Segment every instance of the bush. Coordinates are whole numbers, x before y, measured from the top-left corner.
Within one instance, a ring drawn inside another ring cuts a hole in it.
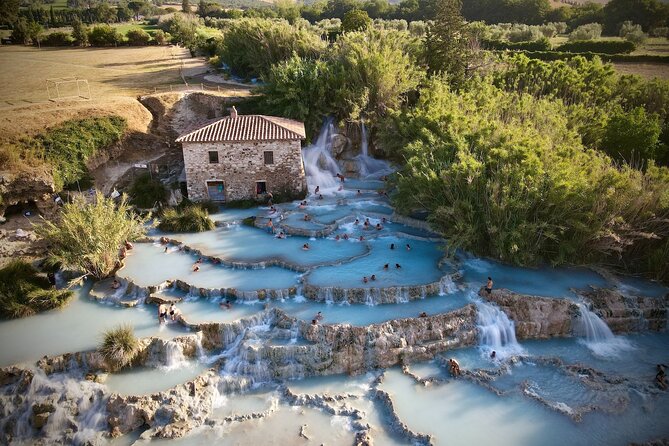
[[[598,23],[589,23],[591,24],[581,25],[569,34],[569,41],[595,40],[600,38],[602,33],[602,26]]]
[[[0,317],[9,319],[30,316],[36,313],[64,306],[72,296],[72,292],[68,290],[57,290],[52,288],[48,280],[43,276],[30,264],[22,260],[13,260],[0,270]]]
[[[165,45],[169,40],[170,35],[166,33],[162,30],[157,30],[154,34],[153,39],[154,37],[154,39],[158,45]]]
[[[274,21],[266,19],[243,19],[232,22],[226,31],[218,53],[223,61],[227,63],[235,74],[247,77],[256,77],[268,73],[271,66],[288,59],[295,54],[301,57],[313,58],[317,57],[322,53],[326,46],[325,42],[315,33],[310,30],[296,28],[283,21]]]
[[[124,195],[117,205],[112,198],[106,198],[98,192],[93,203],[87,203],[84,198],[77,198],[71,203],[65,204],[58,223],[47,221],[36,227],[36,232],[49,243],[49,261],[53,264],[60,264],[64,268],[79,271],[96,279],[105,279],[119,266],[119,250],[126,241],[133,241],[145,235],[147,228],[146,224],[151,216],[140,217],[132,213]]]
[[[123,37],[117,30],[117,29],[107,24],[94,25],[88,32],[88,40],[91,45],[100,47],[107,46],[116,46],[123,42]]]
[[[641,44],[646,40],[648,36],[643,31],[642,27],[639,25],[637,25],[630,21],[626,21],[622,23],[619,33],[620,37],[624,38],[628,41],[637,44]]]
[[[126,37],[129,45],[134,46],[143,46],[148,45],[151,38],[149,34],[145,31],[141,29],[133,29],[126,32]]]
[[[603,149],[612,157],[634,165],[643,160],[654,159],[661,131],[661,126],[658,116],[654,114],[648,115],[643,108],[638,107],[628,112],[618,109],[612,113],[606,125],[602,145]]]
[[[584,40],[566,42],[555,49],[558,51],[577,53],[583,53],[587,52],[609,54],[625,54],[633,52],[637,47],[634,43],[626,41],[616,41],[602,40],[598,41]]]
[[[341,27],[343,32],[358,31],[365,30],[371,26],[372,22],[367,12],[362,10],[357,9],[353,9],[344,14]]]
[[[138,350],[139,344],[134,334],[132,326],[127,325],[122,325],[104,332],[102,343],[98,350],[110,368],[114,371],[118,370],[126,366],[132,362],[136,355]]]
[[[130,202],[137,207],[145,209],[154,208],[156,205],[164,203],[166,199],[166,190],[162,183],[158,180],[152,178],[150,174],[147,173],[142,175],[135,180],[129,190]]]
[[[125,119],[117,116],[109,116],[67,121],[49,130],[45,133],[23,141],[23,152],[30,153],[48,162],[53,168],[53,174],[56,190],[60,191],[67,185],[72,185],[88,176],[86,161],[100,150],[120,141],[126,129],[127,124]]]
[[[42,46],[70,46],[74,44],[74,39],[69,33],[65,32],[53,32],[45,36],[41,42]]]
[[[182,209],[168,208],[163,211],[158,228],[163,231],[168,232],[201,232],[211,230],[215,228],[215,224],[209,217],[208,211],[198,206],[192,205]]]

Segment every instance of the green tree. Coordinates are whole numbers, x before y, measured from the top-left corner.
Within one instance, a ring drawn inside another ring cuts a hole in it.
[[[461,82],[466,76],[471,58],[470,39],[468,29],[461,14],[462,5],[460,0],[436,0],[436,12],[434,23],[429,27],[425,42],[428,64],[431,71],[447,73],[455,82]]]
[[[645,31],[658,26],[664,26],[669,18],[669,7],[657,0],[610,0],[603,8],[605,32],[609,35],[617,35],[621,24],[626,21],[630,21],[641,25]]]
[[[72,32],[72,36],[74,39],[76,44],[80,46],[86,46],[88,43],[88,31],[79,18],[76,16],[72,23],[73,30]]]
[[[342,21],[342,31],[346,32],[355,31],[362,31],[368,29],[372,25],[372,21],[366,11],[362,10],[355,9],[351,10],[344,14]]]
[[[149,44],[151,37],[147,32],[141,29],[133,29],[126,32],[126,36],[129,45],[134,46],[144,46]]]
[[[17,22],[19,15],[20,0],[3,0],[0,4],[0,24],[12,26]]]
[[[654,114],[649,115],[642,107],[638,107],[626,113],[621,107],[612,113],[606,125],[602,145],[603,149],[613,157],[632,164],[643,160],[654,159],[661,131],[661,126],[658,116]]]
[[[86,275],[99,280],[108,277],[119,265],[119,252],[125,241],[132,241],[144,236],[150,216],[141,217],[133,213],[124,195],[118,204],[98,192],[93,202],[88,204],[83,198],[77,198],[71,203],[65,204],[58,222],[46,221],[36,227],[36,232],[49,243],[49,259],[52,263],[60,265],[64,268],[79,271]]]

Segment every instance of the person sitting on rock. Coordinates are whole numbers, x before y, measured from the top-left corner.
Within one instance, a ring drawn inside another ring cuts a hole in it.
[[[132,250],[134,247],[132,243],[126,240],[124,243],[125,248],[128,250]]]
[[[119,289],[121,285],[120,284],[118,281],[119,280],[114,279],[111,285],[111,288],[115,290]]]
[[[181,310],[179,310],[173,302],[170,306],[169,311],[172,321],[176,321],[182,315]]]
[[[457,377],[461,375],[461,372],[459,363],[453,358],[452,358],[450,359],[449,360],[449,369],[452,376]]]
[[[420,313],[419,316],[420,318],[424,318],[428,316],[426,312],[424,311]]]
[[[667,390],[668,386],[666,379],[665,370],[664,372],[665,367],[661,364],[658,364],[657,367],[658,371],[655,378],[657,385],[663,390]]]
[[[488,279],[485,287],[485,291],[489,294],[491,294],[493,286],[493,281],[491,277],[488,277]]]
[[[119,252],[119,258],[122,260],[126,258],[127,254],[127,250],[124,245],[124,247],[121,248]]]
[[[318,323],[319,322],[315,319],[312,319],[312,325],[317,325]]]

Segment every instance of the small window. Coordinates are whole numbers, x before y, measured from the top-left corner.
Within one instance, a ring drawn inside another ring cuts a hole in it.
[[[267,192],[267,188],[266,183],[265,181],[257,181],[256,184],[256,194],[259,195],[264,194]]]
[[[210,151],[208,152],[209,156],[209,163],[211,164],[215,164],[219,163],[218,151]]]
[[[264,151],[264,163],[265,165],[274,164],[273,153],[273,151]]]

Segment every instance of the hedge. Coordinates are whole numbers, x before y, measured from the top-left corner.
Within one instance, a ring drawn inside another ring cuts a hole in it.
[[[598,40],[594,41],[580,40],[565,43],[557,47],[555,50],[559,52],[586,53],[619,54],[628,54],[632,52],[636,49],[636,45],[632,42],[626,41],[622,41]]]
[[[514,50],[537,51],[550,51],[552,48],[548,39],[542,37],[542,39],[534,41],[514,42],[516,43],[500,40],[483,40],[481,43],[484,48],[495,50]]]
[[[656,63],[669,64],[669,56],[649,55],[610,54],[586,52],[584,53],[579,53],[552,51],[524,51],[511,51],[514,53],[523,54],[530,58],[548,61],[555,60],[561,60],[570,59],[579,56],[585,57],[587,59],[592,59],[597,56],[604,61],[609,62],[619,62]],[[494,51],[498,53],[504,53],[504,51]]]

